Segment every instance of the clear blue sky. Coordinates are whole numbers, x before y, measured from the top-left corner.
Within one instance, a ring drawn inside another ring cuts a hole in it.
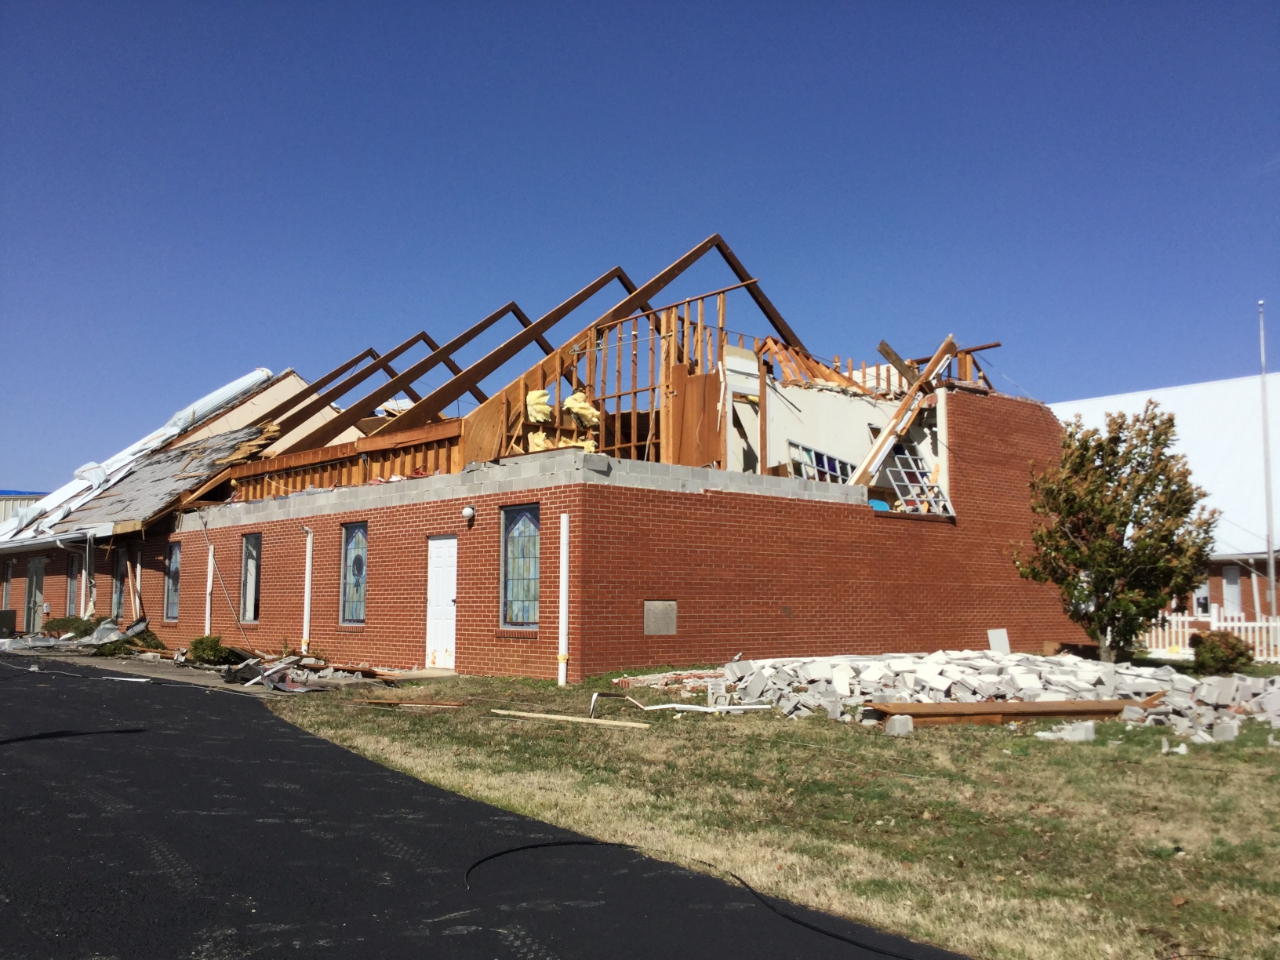
[[[906,355],[928,354],[948,332],[963,342],[1004,341],[991,358],[998,387],[1054,401],[1256,372],[1255,300],[1266,297],[1280,320],[1280,5],[1269,3],[692,4],[60,3],[0,3],[0,447],[0,487],[54,489],[82,462],[105,458],[161,424],[178,407],[260,365],[316,377],[370,344],[383,351],[423,327],[441,341],[511,298],[536,316],[616,263],[645,279],[712,232],[722,233],[814,352],[871,359],[882,336]],[[680,285],[680,295],[732,282],[710,264]],[[733,304],[730,326],[759,326],[742,302]]]

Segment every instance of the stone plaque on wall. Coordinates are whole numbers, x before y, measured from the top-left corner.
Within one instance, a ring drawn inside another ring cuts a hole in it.
[[[671,600],[644,600],[644,635],[675,635],[677,631],[677,601]]]

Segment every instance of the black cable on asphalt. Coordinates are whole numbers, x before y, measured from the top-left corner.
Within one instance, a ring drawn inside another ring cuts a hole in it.
[[[783,918],[817,933],[895,960],[917,960],[915,958],[880,948],[867,943],[817,926],[780,910],[740,877],[728,870],[724,870],[704,861],[697,861],[713,870],[726,873],[761,902],[770,911]],[[556,847],[579,846],[610,846],[639,851],[634,845],[596,840],[563,840],[521,845],[492,853],[473,863],[464,874],[464,884],[469,891],[469,877],[472,871],[486,862],[511,854],[528,850]]]
[[[469,875],[477,867],[484,863],[506,855],[527,850],[555,847],[576,846],[613,846],[634,849],[630,844],[615,843],[593,840],[565,840],[563,841],[550,841],[523,845],[502,850],[486,856],[475,862],[464,872],[464,884],[469,891]]]
[[[900,954],[874,946],[870,944],[817,926],[779,909],[743,879],[731,871],[725,870],[705,861],[697,860],[697,862],[714,870],[726,873],[749,892],[769,910],[779,916],[819,934],[838,940],[868,951],[897,960],[917,960],[915,958]]]

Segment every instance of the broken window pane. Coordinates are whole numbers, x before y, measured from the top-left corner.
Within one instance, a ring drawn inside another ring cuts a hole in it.
[[[179,587],[181,543],[170,544],[166,570],[165,587],[165,600],[164,619],[177,621],[179,612]]]
[[[824,482],[847,483],[857,469],[855,465],[804,446],[793,441],[789,441],[789,445],[792,476]]]
[[[124,613],[124,604],[127,575],[127,558],[123,550],[116,550],[113,557],[113,576],[111,610],[111,617],[118,622]]]

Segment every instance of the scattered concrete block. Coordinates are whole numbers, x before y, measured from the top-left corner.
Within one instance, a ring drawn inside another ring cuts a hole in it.
[[[1058,740],[1070,742],[1085,742],[1094,740],[1096,733],[1094,721],[1082,721],[1080,722],[1060,725],[1052,731],[1044,731],[1034,734],[1037,738],[1045,740]]]
[[[1238,737],[1240,729],[1239,721],[1233,720],[1219,720],[1213,727],[1212,737],[1215,742],[1229,742],[1233,741]]]
[[[990,650],[993,652],[1004,655],[1010,655],[1010,644],[1007,629],[989,629],[987,632]]]
[[[1142,707],[1136,706],[1125,706],[1121,712],[1120,719],[1124,721],[1138,721],[1144,719],[1146,712]]]
[[[1171,729],[1177,736],[1189,736],[1193,733],[1195,728],[1193,722],[1186,718],[1176,715],[1171,715],[1169,719]]]
[[[1171,681],[1173,689],[1178,692],[1189,694],[1194,692],[1197,685],[1195,679],[1184,674],[1176,674]]]
[[[1211,735],[1203,730],[1197,730],[1189,737],[1191,743],[1199,745],[1206,745],[1211,744],[1215,741]]]
[[[890,736],[909,736],[913,731],[914,724],[913,720],[910,716],[902,715],[891,715],[885,723],[885,733]]]
[[[851,685],[856,675],[852,666],[846,663],[837,663],[832,668],[832,684],[837,693],[841,696],[850,696],[852,691]]]

